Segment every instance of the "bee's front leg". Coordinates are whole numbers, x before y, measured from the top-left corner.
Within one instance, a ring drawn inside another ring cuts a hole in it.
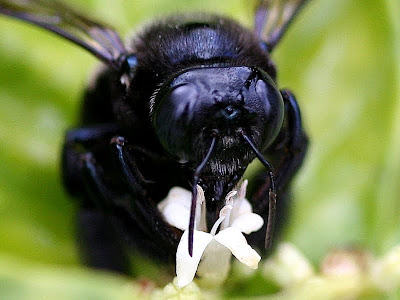
[[[275,231],[275,236],[279,235],[284,222],[289,212],[290,196],[290,186],[291,181],[301,166],[305,157],[308,147],[308,137],[304,130],[302,123],[300,110],[294,95],[288,90],[282,90],[281,93],[284,101],[285,115],[283,126],[278,136],[273,144],[263,154],[268,157],[271,157],[275,172],[275,182],[277,194],[277,203]],[[262,170],[256,176],[249,189],[250,198],[254,206],[254,211],[263,216],[266,225],[268,217],[268,204],[270,184],[270,180],[268,172]],[[250,239],[261,248],[263,248],[265,233],[265,224],[264,229],[251,235]]]
[[[72,195],[79,199],[79,211],[77,215],[77,230],[78,244],[82,258],[85,264],[95,268],[104,269],[126,274],[130,272],[129,260],[121,233],[117,209],[114,204],[117,192],[104,177],[105,171],[109,171],[110,166],[106,161],[110,137],[116,134],[116,126],[109,124],[75,129],[68,132],[64,145],[62,158],[63,166],[63,177],[66,188]]]

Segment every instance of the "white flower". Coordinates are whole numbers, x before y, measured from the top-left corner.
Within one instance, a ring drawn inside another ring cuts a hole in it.
[[[195,224],[193,240],[193,256],[191,257],[188,252],[188,226],[190,213],[191,197],[191,193],[183,188],[175,187],[171,189],[166,199],[159,203],[158,207],[167,222],[175,227],[184,231],[178,246],[176,257],[177,286],[181,287],[185,286],[192,281],[196,273],[200,276],[208,278],[209,280],[221,282],[226,278],[230,267],[230,259],[232,254],[242,263],[253,269],[256,269],[261,258],[255,250],[249,246],[242,232],[248,234],[260,229],[263,224],[263,220],[259,215],[252,213],[252,209],[251,205],[245,197],[247,183],[246,179],[241,186],[239,192],[233,191],[228,194],[225,199],[225,205],[220,212],[219,218],[215,223],[208,234],[205,215],[206,211],[204,193],[200,186],[197,187],[198,193],[196,208]]]

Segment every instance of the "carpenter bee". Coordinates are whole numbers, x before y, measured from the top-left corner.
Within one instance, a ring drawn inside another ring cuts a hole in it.
[[[189,225],[189,254],[193,252],[193,235],[197,184],[204,190],[207,207],[206,218],[208,226],[215,222],[224,203],[224,198],[240,181],[249,164],[257,157],[266,168],[252,179],[249,198],[256,213],[262,216],[265,224],[261,230],[248,236],[249,243],[260,249],[270,245],[275,219],[280,223],[286,213],[288,204],[288,185],[301,165],[306,154],[308,139],[302,125],[299,107],[293,94],[288,90],[279,90],[277,86],[276,67],[269,56],[306,0],[266,0],[257,2],[253,30],[246,29],[230,18],[207,14],[171,16],[149,25],[126,44],[122,42],[118,34],[109,27],[87,18],[58,2],[50,0],[0,0],[0,13],[34,24],[75,43],[99,58],[106,65],[97,76],[94,85],[88,88],[83,101],[81,121],[78,127],[67,132],[62,153],[62,172],[64,184],[69,193],[78,199],[79,207],[78,217],[79,237],[83,257],[88,265],[120,272],[129,272],[127,250],[131,245],[145,254],[163,261],[174,260],[177,247],[182,232],[165,221],[156,206],[174,185],[192,190],[192,201]]]

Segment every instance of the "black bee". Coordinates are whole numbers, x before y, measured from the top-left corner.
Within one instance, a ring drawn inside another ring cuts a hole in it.
[[[266,168],[250,181],[252,185],[248,197],[252,203],[254,211],[264,218],[265,224],[262,230],[247,237],[251,245],[261,248],[270,245],[275,218],[280,222],[287,212],[288,185],[303,161],[307,149],[308,139],[302,127],[299,106],[290,90],[279,90],[276,84],[276,68],[270,58],[271,53],[306,0],[259,1],[256,9],[254,30],[248,30],[233,20],[215,15],[185,15],[168,17],[147,27],[127,44],[123,43],[115,31],[83,16],[58,2],[50,0],[0,0],[0,13],[26,21],[53,32],[84,48],[100,59],[106,66],[85,94],[80,126],[67,132],[62,155],[62,170],[65,187],[79,202],[78,222],[80,243],[86,263],[92,266],[128,273],[127,246],[131,244],[143,253],[164,261],[174,260],[177,246],[182,232],[165,222],[157,206],[173,185],[192,189],[192,206],[189,227],[189,254],[193,248],[193,233],[197,183],[204,189],[207,209],[207,222],[210,228],[217,218],[227,193],[238,184],[250,162],[257,157]]]

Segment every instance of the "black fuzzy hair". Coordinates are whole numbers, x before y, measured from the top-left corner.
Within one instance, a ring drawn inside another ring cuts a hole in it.
[[[235,21],[225,17],[207,14],[188,15],[174,16],[164,19],[149,26],[134,38],[132,44],[133,51],[136,55],[139,63],[137,72],[145,72],[157,81],[163,81],[165,76],[169,76],[187,68],[206,65],[253,66],[262,67],[274,80],[276,75],[275,69],[269,58],[268,54],[261,46],[260,42],[252,32]]]

